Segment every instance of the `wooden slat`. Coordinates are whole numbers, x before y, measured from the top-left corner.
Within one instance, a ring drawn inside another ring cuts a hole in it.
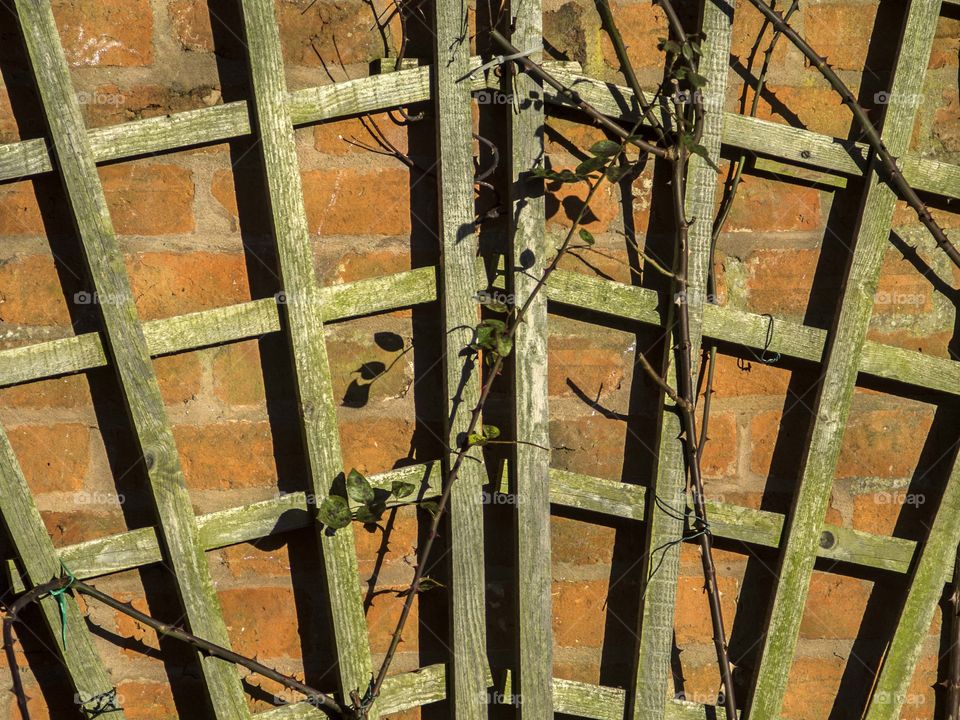
[[[109,300],[100,304],[108,348],[136,434],[159,517],[162,539],[191,632],[218,644],[228,646],[229,640],[204,553],[199,544],[191,502],[185,485],[174,440],[135,305],[82,118],[73,88],[49,0],[16,0],[19,19],[50,133],[55,155],[83,247],[86,262],[98,296]],[[243,718],[249,715],[237,668],[230,663],[207,655],[199,658],[214,713],[222,720]]]
[[[59,576],[62,571],[61,564],[5,432],[0,427],[0,517],[31,586],[39,585]],[[96,651],[84,617],[70,593],[65,596],[66,615],[62,624],[58,602],[50,596],[40,602],[43,618],[49,630],[52,644],[60,654],[78,699],[84,702],[114,690],[114,685],[101,659]],[[109,718],[124,718],[123,710],[118,710],[109,714]],[[65,627],[66,645],[62,642]]]
[[[550,454],[548,393],[547,388],[547,299],[545,291],[535,297],[515,335],[514,359],[515,438],[521,443],[512,446],[512,483],[518,500],[513,506],[517,549],[515,566],[517,627],[517,660],[513,693],[520,697],[519,716],[528,719],[552,720],[554,714],[550,684],[553,668],[549,470]],[[511,159],[512,240],[513,268],[526,268],[513,274],[514,306],[524,306],[549,262],[542,183],[529,175],[532,168],[542,161],[544,109],[541,101],[543,86],[526,73],[506,76],[508,95],[517,99],[506,107],[509,119],[508,155]],[[539,63],[542,59],[542,3],[538,0],[513,1],[512,42],[524,50],[538,50],[531,57]]]
[[[198,516],[199,540],[205,551],[271,536],[310,526],[311,521],[304,492],[293,492],[272,499]],[[162,559],[156,532],[153,528],[146,527],[59,548],[57,553],[79,579],[89,579],[158,562]],[[557,507],[588,511],[615,518],[627,518],[639,521],[644,519],[646,491],[644,487],[551,468],[549,472],[551,504]],[[819,557],[901,574],[908,572],[916,547],[916,541],[873,534],[825,523],[817,553]],[[714,536],[748,544],[776,548],[781,543],[784,515],[715,501],[707,501]],[[369,478],[376,487],[388,488],[395,479],[420,485],[419,500],[439,496],[440,477],[438,464],[430,463],[390,471]],[[13,588],[19,592],[26,588],[10,560]],[[407,503],[390,501],[387,507],[400,506]]]
[[[471,413],[479,401],[481,368],[474,358],[462,351],[470,344],[479,317],[474,278],[478,242],[474,231],[473,148],[470,86],[457,80],[469,71],[468,5],[461,2],[435,2],[435,67],[433,95],[437,130],[436,154],[441,258],[441,292],[445,387],[447,406],[445,470],[449,468],[456,450],[463,444]],[[472,449],[450,491],[447,545],[450,574],[450,647],[454,649],[450,658],[451,676],[448,680],[453,715],[460,720],[478,720],[486,717],[486,677],[485,576],[483,554],[483,510],[481,490],[486,478],[479,448]]]
[[[146,322],[143,327],[149,353],[158,356],[257,337],[280,330],[279,310],[273,298],[252,301]],[[391,275],[326,287],[320,290],[321,322],[334,322],[434,301],[436,297],[436,270],[430,266]],[[81,335],[0,351],[0,387],[101,367],[108,364],[99,333],[86,333]]]
[[[881,179],[872,165],[861,207],[861,214],[843,292],[842,304],[825,352],[824,371],[815,405],[813,426],[802,456],[799,486],[788,521],[787,540],[781,547],[778,576],[749,709],[752,718],[776,717],[780,714],[807,594],[855,384],[896,199],[894,192]],[[940,7],[940,0],[916,0],[910,3],[891,91],[894,96],[909,93],[923,84]],[[883,127],[883,139],[893,156],[901,155],[908,146],[917,106],[908,102],[889,105]]]
[[[318,504],[329,495],[333,483],[343,470],[336,408],[322,322],[321,291],[317,281],[302,189],[292,121],[285,100],[287,95],[279,33],[272,0],[241,0],[252,85],[254,111],[266,176],[272,225],[277,245],[279,270],[286,300],[283,305],[294,373],[303,441],[309,470],[309,488]],[[373,670],[359,578],[352,525],[330,534],[317,522],[316,535],[323,557],[326,587],[338,663],[338,680],[343,702],[355,691],[363,696]]]
[[[899,717],[937,606],[942,596],[944,585],[952,576],[951,567],[960,539],[960,457],[954,459],[954,464],[926,541],[922,546],[916,567],[911,577],[907,596],[900,613],[896,629],[886,654],[868,706],[865,720],[895,720]]]
[[[679,565],[680,546],[674,542],[684,534],[684,522],[676,519],[686,506],[686,474],[680,415],[671,400],[664,397],[658,443],[657,473],[650,489],[656,494],[647,498],[646,538],[643,574],[646,583],[641,604],[633,692],[628,695],[628,716],[638,720],[661,720],[665,713],[672,680],[670,663],[674,633],[674,612]],[[691,371],[695,388],[699,364],[703,314],[708,276],[713,214],[717,184],[717,172],[704,158],[694,155],[690,160],[687,172],[686,215],[694,220],[689,232],[689,267],[686,302],[689,313]],[[715,164],[719,159],[734,0],[702,3],[701,29],[705,36],[698,72],[708,80],[703,92],[705,116],[701,143]],[[677,388],[673,348],[681,344],[678,340],[666,343],[666,356],[671,364],[666,377]],[[664,512],[657,501],[675,509],[673,513]]]

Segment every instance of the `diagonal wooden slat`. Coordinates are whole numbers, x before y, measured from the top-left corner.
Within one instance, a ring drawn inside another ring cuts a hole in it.
[[[657,472],[647,499],[646,552],[643,562],[643,576],[646,582],[639,620],[638,643],[633,692],[629,694],[629,716],[637,720],[662,719],[669,695],[675,604],[680,548],[675,542],[684,532],[683,522],[675,518],[685,510],[685,465],[680,417],[670,400],[664,398],[658,446]],[[686,301],[689,309],[692,356],[691,370],[695,385],[698,371],[712,228],[710,220],[714,209],[718,173],[701,157],[693,155],[688,166],[686,208],[688,218],[696,218],[689,232],[689,277]],[[704,90],[705,125],[701,142],[715,163],[720,157],[722,123],[733,11],[736,0],[709,0],[703,3],[701,28],[705,36],[699,72],[709,80]],[[676,367],[672,360],[671,342],[667,342],[668,378],[675,388]],[[657,499],[675,509],[676,513],[666,513],[658,506]]]
[[[445,396],[447,400],[445,440],[449,448],[461,448],[472,412],[480,399],[480,368],[474,358],[462,352],[471,342],[479,318],[474,279],[477,244],[474,228],[474,209],[471,96],[468,82],[458,82],[470,69],[468,7],[465,2],[436,2],[435,7],[435,50],[434,104],[437,127],[437,173],[441,259],[440,295],[444,353]],[[478,720],[487,716],[486,679],[489,670],[486,659],[485,591],[482,488],[485,478],[480,452],[474,447],[450,490],[447,546],[449,554],[451,671],[448,680],[452,711],[457,720]],[[454,452],[445,452],[445,473],[449,470]]]
[[[283,304],[296,384],[303,441],[308,463],[310,489],[318,504],[329,495],[334,480],[343,472],[336,408],[322,322],[322,294],[316,275],[305,210],[293,126],[285,100],[287,95],[279,33],[272,0],[241,0],[252,83],[254,112],[267,181],[272,225],[278,249],[279,268],[286,300]],[[317,522],[316,532],[323,558],[327,593],[336,646],[341,697],[345,703],[354,690],[363,696],[371,675],[372,663],[362,598],[352,525],[330,534]]]
[[[515,439],[522,442],[512,446],[512,481],[518,502],[513,506],[517,548],[515,568],[517,600],[517,665],[514,680],[521,718],[553,719],[553,701],[550,685],[553,669],[549,468],[550,452],[547,377],[547,299],[545,290],[535,297],[515,335],[514,374]],[[505,108],[509,116],[508,156],[511,160],[510,186],[513,197],[512,268],[524,270],[512,272],[514,307],[524,306],[549,262],[545,222],[542,182],[530,177],[530,170],[543,162],[544,107],[537,100],[542,97],[543,87],[527,73],[506,74],[508,96],[516,99]],[[540,63],[542,52],[542,3],[538,0],[513,2],[512,43],[524,50],[538,49],[532,58]]]
[[[16,0],[19,19],[53,143],[53,150],[83,247],[86,262],[99,298],[109,355],[115,367],[131,421],[134,426],[159,517],[162,539],[191,632],[226,647],[230,643],[202,547],[198,543],[196,522],[180,466],[178,454],[140,322],[80,112],[49,0]],[[202,655],[200,661],[214,713],[222,720],[246,718],[249,714],[236,666],[216,658]]]
[[[865,720],[895,720],[899,717],[937,606],[943,594],[944,585],[951,577],[951,562],[956,556],[956,549],[960,541],[960,457],[956,458],[927,539],[923,545],[914,571],[910,579],[910,586],[892,639],[883,662],[868,705]]]
[[[786,542],[782,545],[778,575],[749,709],[751,719],[776,718],[781,710],[817,550],[855,384],[896,199],[894,192],[881,180],[873,160],[863,197],[851,263],[848,267],[840,310],[828,339],[822,378],[814,408],[814,422],[803,452],[799,485],[788,520]],[[909,5],[890,96],[907,97],[923,84],[940,9],[941,0],[913,0]],[[883,127],[883,141],[895,157],[907,149],[918,106],[910,101],[889,104]]]
[[[61,562],[48,534],[5,432],[0,427],[0,517],[31,585],[38,585],[61,575]],[[65,597],[66,615],[62,623],[57,601],[50,596],[40,602],[43,617],[76,692],[76,699],[84,703],[98,696],[104,696],[115,688],[101,659],[96,651],[84,617],[72,596],[68,593]],[[121,709],[107,714],[112,720],[125,717]],[[67,645],[63,645],[63,631]]]

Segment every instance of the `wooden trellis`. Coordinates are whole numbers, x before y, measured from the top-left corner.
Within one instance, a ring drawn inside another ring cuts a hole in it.
[[[162,561],[171,566],[191,631],[226,646],[228,639],[204,552],[317,524],[307,497],[324,497],[342,466],[323,324],[439,300],[445,330],[447,398],[459,387],[464,359],[459,354],[478,318],[474,293],[487,285],[469,239],[474,218],[470,93],[500,82],[467,72],[481,63],[468,55],[466,4],[436,3],[436,64],[287,93],[272,0],[241,0],[254,94],[252,99],[93,130],[84,128],[48,0],[16,0],[17,12],[48,122],[50,137],[0,146],[0,183],[56,170],[64,182],[95,290],[104,298],[102,331],[0,351],[0,388],[110,365],[118,376],[153,493],[158,525],[55,549],[45,530],[8,439],[0,428],[0,511],[18,556],[9,566],[16,587],[40,584],[58,573],[63,560],[81,580]],[[714,158],[725,146],[843,177],[864,177],[864,197],[838,317],[829,331],[778,319],[771,338],[767,317],[705,302],[710,224],[697,223],[691,236],[690,312],[693,337],[769,351],[820,366],[823,374],[794,506],[787,515],[708,501],[711,529],[716,536],[780,550],[780,570],[752,697],[751,719],[779,717],[814,561],[822,557],[905,575],[911,584],[865,717],[874,720],[896,718],[960,538],[960,465],[955,463],[927,539],[921,543],[833,526],[823,521],[857,375],[881,377],[949,399],[960,395],[960,363],[865,340],[895,198],[863,145],[722,111],[735,0],[706,0],[702,14],[707,120],[703,143]],[[547,301],[661,328],[663,299],[656,291],[558,270],[517,336],[514,384],[516,435],[533,444],[514,447],[510,461],[517,527],[518,649],[512,691],[524,698],[518,712],[526,718],[548,718],[558,713],[601,719],[714,718],[714,709],[669,698],[669,670],[679,549],[673,546],[647,590],[640,618],[635,683],[626,690],[552,678],[549,521],[550,504],[645,522],[647,548],[681,536],[683,524],[660,510],[654,498],[680,498],[683,470],[675,414],[663,407],[658,473],[648,488],[548,468],[546,374]],[[246,136],[259,138],[286,303],[269,298],[140,324],[95,164]],[[442,265],[329,287],[318,286],[309,247],[293,127],[427,101],[436,107]],[[284,331],[290,344],[310,474],[308,491],[195,517],[150,358]],[[485,654],[483,534],[479,487],[487,481],[480,463],[466,463],[450,508],[452,654],[445,662],[389,678],[373,715],[387,714],[449,698],[456,718],[484,717],[490,673]],[[364,687],[372,670],[351,529],[331,535],[317,532],[333,616],[341,693]],[[541,264],[547,255],[543,202],[524,191],[524,174],[542,155],[543,106],[521,101],[509,111],[513,259],[529,248]],[[43,615],[80,699],[95,697],[114,687],[72,599],[67,601],[67,644],[61,642],[59,609],[51,597],[42,602]],[[960,198],[960,167],[906,154],[917,106],[891,104],[883,124],[883,138],[915,188],[947,198]],[[891,94],[904,96],[922,85],[942,1],[914,0],[909,3]],[[630,90],[584,77],[574,63],[548,63],[552,71],[598,109],[631,121],[639,112]],[[239,675],[229,663],[205,656],[201,664],[213,711],[224,720],[249,716]],[[438,495],[448,457],[373,477],[383,487],[398,479],[420,484],[420,499]],[[716,171],[696,156],[690,164],[688,208],[707,218],[715,205]],[[541,49],[541,3],[520,2],[512,40],[525,51]],[[452,446],[479,391],[476,375],[459,392],[448,434]],[[515,78],[511,93],[557,105],[562,100],[524,76]],[[306,702],[274,708],[257,716],[269,720],[323,716]],[[533,271],[500,278],[521,302],[531,292]]]

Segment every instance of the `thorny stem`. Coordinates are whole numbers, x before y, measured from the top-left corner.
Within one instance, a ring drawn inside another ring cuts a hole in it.
[[[950,608],[951,646],[947,681],[947,710],[945,717],[949,720],[960,720],[960,553],[958,553],[955,566],[949,603]]]
[[[434,511],[427,538],[419,554],[419,560],[396,627],[386,654],[368,695],[369,700],[367,704],[357,709],[359,715],[364,716],[366,711],[379,694],[402,638],[402,634],[421,584],[435,540],[438,536],[440,524],[449,501],[451,490],[470,451],[473,446],[465,439],[455,455],[443,490]],[[582,221],[597,190],[606,177],[602,172],[596,181],[590,183],[590,187],[577,215],[554,256],[533,287],[525,301],[515,313],[507,328],[506,338],[512,340],[532,304],[558,266],[560,261],[569,248],[575,233]],[[462,434],[463,438],[467,438],[476,431],[481,419],[483,410],[492,389],[494,380],[502,370],[505,359],[504,355],[497,354],[489,372],[488,380],[483,386],[478,400],[471,413],[467,427]],[[616,161],[625,149],[625,138],[610,162]]]
[[[19,612],[30,603],[38,601],[51,593],[68,587],[82,594],[87,595],[153,629],[161,636],[168,636],[194,646],[203,653],[244,667],[258,674],[304,695],[312,705],[333,714],[344,715],[344,708],[331,697],[289,676],[229,649],[201,638],[177,626],[165,623],[135,609],[129,604],[122,602],[86,583],[70,576],[64,575],[37,586],[24,593],[8,607],[4,622],[4,643],[9,655],[12,651],[12,626],[18,619]],[[22,702],[22,688],[16,662],[11,660],[11,669],[14,673],[14,685]]]
[[[782,14],[775,11],[762,0],[749,0],[768,20],[802,52],[841,97],[843,103],[848,106],[885,172],[888,181],[898,193],[914,210],[925,227],[929,230],[937,245],[951,260],[956,266],[960,268],[960,252],[947,237],[924,203],[904,177],[895,159],[886,147],[879,133],[869,119],[864,109],[858,104],[850,90],[828,64],[825,57],[819,55],[793,28],[784,18]]]

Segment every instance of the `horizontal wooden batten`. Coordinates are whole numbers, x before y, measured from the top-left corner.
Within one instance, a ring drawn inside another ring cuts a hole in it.
[[[769,344],[767,340],[771,322],[770,317],[717,305],[708,305],[704,307],[703,333],[705,337],[758,350],[766,349],[787,357],[820,363],[827,336],[826,331],[775,317]],[[549,300],[621,318],[630,318],[646,324],[658,325],[662,322],[657,309],[660,299],[655,291],[569,271],[556,271],[547,286]],[[864,374],[955,396],[960,394],[960,363],[893,346],[866,341],[859,371]]]
[[[87,134],[96,162],[101,163],[229,140],[251,134],[247,102],[235,102],[89,130]],[[847,176],[862,176],[868,150],[864,143],[852,143],[810,131],[735,113],[725,113],[721,145],[744,150],[790,163]],[[422,66],[291,92],[288,107],[294,125],[298,126],[430,100],[429,66]],[[578,63],[556,62],[544,64],[558,78],[576,88],[578,93],[602,112],[615,117],[631,116],[635,111],[631,89],[583,76]],[[945,197],[960,198],[960,166],[907,154],[900,161],[904,176],[916,189]],[[0,181],[16,180],[51,171],[52,167],[45,140],[33,139],[0,146]],[[481,73],[475,73],[471,78],[471,90],[496,90]],[[546,99],[552,105],[568,104],[547,90]],[[479,67],[480,59],[471,58],[471,67]]]
[[[198,516],[199,540],[204,549],[209,550],[258,539],[305,527],[310,524],[305,492],[294,492],[256,503]],[[153,528],[147,527],[59,548],[58,555],[79,579],[89,579],[146,565],[161,560],[157,537]],[[554,469],[550,469],[550,501],[554,506],[589,511],[615,518],[644,519],[645,487]],[[818,557],[902,574],[907,572],[916,548],[916,541],[876,535],[826,523]],[[727,503],[711,501],[707,503],[713,534],[719,538],[772,548],[779,547],[784,519],[782,514],[743,507]],[[395,479],[419,484],[418,500],[436,497],[440,489],[439,470],[435,462],[397,469],[370,477],[375,486],[388,488]],[[12,572],[14,590],[24,588],[16,572]],[[390,506],[405,506],[409,501],[391,501]],[[13,571],[12,561],[8,561],[8,570]]]

